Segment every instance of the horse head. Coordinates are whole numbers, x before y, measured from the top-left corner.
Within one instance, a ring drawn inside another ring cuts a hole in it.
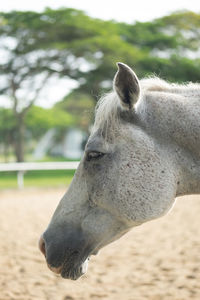
[[[162,128],[164,120],[163,113],[163,108],[170,105],[163,98],[169,97],[167,93],[162,92],[164,84],[160,83],[156,93],[146,82],[140,82],[131,68],[124,64],[118,62],[118,69],[113,82],[113,91],[102,98],[97,105],[94,126],[85,148],[84,154],[70,186],[68,190],[61,200],[47,229],[40,239],[40,249],[44,254],[50,269],[65,278],[76,279],[86,272],[89,257],[96,254],[101,248],[122,236],[132,228],[150,220],[160,217],[167,213],[173,205],[176,195],[182,194],[187,185],[183,178],[182,165],[176,162],[181,158],[181,144],[172,139],[168,131]],[[154,100],[158,98],[162,101]]]

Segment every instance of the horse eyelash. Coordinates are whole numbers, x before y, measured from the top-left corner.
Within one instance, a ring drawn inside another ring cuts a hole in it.
[[[104,156],[106,154],[101,152],[96,151],[92,151],[88,153],[87,156],[87,160],[89,161],[94,159],[98,159]],[[90,155],[93,154],[94,154],[94,156]]]

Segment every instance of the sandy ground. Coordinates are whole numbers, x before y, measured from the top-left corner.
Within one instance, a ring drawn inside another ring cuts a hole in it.
[[[42,256],[37,248],[38,238],[48,223],[51,215],[64,192],[64,189],[52,189],[42,190],[26,189],[22,191],[8,191],[0,192],[0,229],[0,300],[11,300],[15,299],[24,300],[74,300],[106,299],[113,300],[179,300],[200,299],[200,196],[193,196],[180,198],[171,212],[166,216],[158,220],[150,222],[134,229],[118,241],[104,248],[97,257],[93,257],[90,261],[88,274],[75,282],[63,279],[55,275],[48,270]]]

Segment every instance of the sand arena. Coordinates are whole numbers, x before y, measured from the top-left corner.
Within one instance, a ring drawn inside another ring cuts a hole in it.
[[[0,210],[1,214],[0,223],[0,300],[87,300],[94,299],[116,300],[120,299],[127,300],[200,300],[200,196],[180,197],[173,210],[166,216],[158,220],[152,221],[136,228],[119,240],[103,249],[98,256],[91,259],[87,275],[75,282],[63,279],[50,272],[47,268],[44,259],[37,246],[39,236],[46,227],[53,212],[65,189],[25,189],[21,191],[0,191]]]

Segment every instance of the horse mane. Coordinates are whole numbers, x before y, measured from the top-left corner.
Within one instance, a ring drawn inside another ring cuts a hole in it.
[[[95,120],[94,125],[92,130],[93,132],[97,130],[103,130],[107,132],[107,128],[108,129],[116,131],[120,123],[120,101],[115,91],[113,91],[102,96],[97,103],[95,110]],[[148,92],[149,93],[159,92],[160,93],[168,93],[177,94],[185,96],[191,96],[195,97],[196,96],[200,97],[200,83],[192,83],[182,84],[170,83],[164,80],[157,77],[152,77],[148,78],[140,79],[141,92],[141,96]]]
[[[151,92],[162,92],[178,94],[185,94],[185,95],[193,93],[195,97],[195,95],[199,95],[200,93],[200,84],[198,83],[191,83],[193,82],[185,83],[171,83],[157,77],[153,77],[149,78],[145,78],[140,81],[141,90],[144,92],[148,91]]]

